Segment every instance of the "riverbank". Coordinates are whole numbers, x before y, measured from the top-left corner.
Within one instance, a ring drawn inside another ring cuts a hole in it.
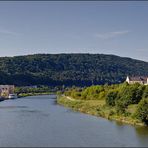
[[[0,102],[5,100],[5,98],[0,98]]]
[[[43,95],[51,95],[56,93],[50,92],[42,92],[44,93],[38,92],[40,93],[20,93],[18,96],[18,98],[30,96],[34,96]]]
[[[124,123],[139,126],[145,126],[145,124],[138,120],[131,117],[132,116],[124,115],[118,115],[115,110],[115,108],[111,107],[105,105],[105,100],[77,100],[68,96],[64,96],[64,95],[62,96],[58,96],[57,101],[57,103],[66,107],[68,107],[74,110],[74,111],[78,111],[84,113],[96,116],[106,118],[110,120],[115,120]],[[130,108],[129,109],[130,111]]]
[[[53,92],[42,92],[44,93],[38,92],[40,93],[19,93],[21,94],[17,95],[17,98],[27,97],[30,96],[34,96],[47,95],[52,95],[57,93]],[[3,101],[10,99],[8,98],[0,98],[0,102]]]

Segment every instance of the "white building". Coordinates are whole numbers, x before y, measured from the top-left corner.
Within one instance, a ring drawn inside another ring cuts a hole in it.
[[[130,84],[139,83],[144,85],[148,85],[148,77],[142,76],[133,76],[135,77],[131,76],[127,76],[126,81],[127,82]]]
[[[13,94],[14,92],[14,85],[0,85],[0,97],[8,98],[9,94]]]

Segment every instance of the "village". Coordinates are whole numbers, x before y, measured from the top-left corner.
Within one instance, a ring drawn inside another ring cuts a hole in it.
[[[0,85],[0,100],[11,99],[18,97],[16,95],[15,93],[14,95],[14,91],[15,87],[14,85]]]
[[[15,93],[16,86],[15,88],[15,85],[0,85],[0,101],[1,101],[9,99],[13,99],[18,98],[18,97],[19,93],[18,95],[16,91]],[[38,87],[36,85],[33,85],[29,86],[23,86],[24,89],[35,89]]]

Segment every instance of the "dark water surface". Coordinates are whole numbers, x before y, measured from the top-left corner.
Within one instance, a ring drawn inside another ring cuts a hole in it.
[[[54,95],[49,95],[45,96],[36,96],[0,102],[0,146],[10,146],[16,147],[25,146],[60,146],[64,147],[69,146],[80,146],[78,147],[85,146],[91,147],[96,146],[128,146],[148,146],[148,128],[142,127],[136,127],[115,122],[109,121],[105,119],[92,116],[75,112],[72,111],[56,104]]]

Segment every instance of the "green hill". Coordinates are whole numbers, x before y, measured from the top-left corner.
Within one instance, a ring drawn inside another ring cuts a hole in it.
[[[148,62],[146,62],[129,58],[121,57],[113,55],[95,54],[36,54],[34,55],[21,56],[9,57],[0,57],[0,84],[13,84],[21,86],[22,85],[36,85],[40,84],[53,86],[62,85],[70,86],[74,85],[81,86],[88,86],[92,84],[103,84],[107,83],[110,84],[115,83],[119,83],[124,81],[127,75],[148,75]]]

